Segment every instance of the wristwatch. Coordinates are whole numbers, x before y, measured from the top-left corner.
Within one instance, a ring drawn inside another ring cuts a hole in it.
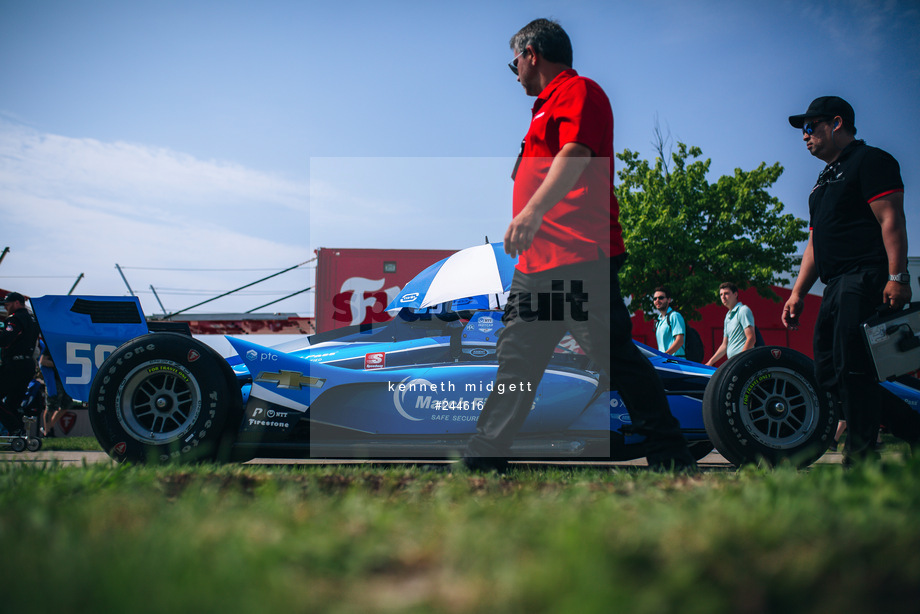
[[[904,273],[894,274],[895,275],[889,274],[888,279],[889,281],[893,281],[904,284],[909,284],[910,280],[909,273],[905,272]]]

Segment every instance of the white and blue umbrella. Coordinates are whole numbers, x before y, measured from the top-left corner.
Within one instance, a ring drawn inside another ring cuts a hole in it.
[[[456,301],[453,307],[465,309],[489,307],[490,297],[506,293],[510,287],[517,260],[504,252],[502,243],[491,243],[464,249],[430,266],[406,284],[385,310],[393,311],[405,308],[422,309],[450,301]]]

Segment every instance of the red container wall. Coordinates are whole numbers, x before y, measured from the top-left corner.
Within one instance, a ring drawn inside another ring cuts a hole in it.
[[[386,321],[392,318],[384,311],[389,302],[404,285],[420,272],[432,264],[453,254],[455,250],[365,249],[345,248],[320,248],[316,250],[317,258],[315,297],[315,324],[317,331],[321,332],[354,324],[366,324]]]

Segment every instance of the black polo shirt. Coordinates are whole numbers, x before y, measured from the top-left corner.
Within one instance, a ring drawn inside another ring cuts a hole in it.
[[[882,238],[881,227],[871,209],[870,202],[896,192],[902,192],[904,188],[898,163],[891,155],[880,149],[866,145],[863,140],[855,140],[849,144],[835,161],[827,165],[818,178],[809,198],[809,205],[815,262],[822,282],[862,267],[883,267],[887,270],[888,257]]]
[[[39,334],[39,329],[35,318],[27,309],[23,307],[8,316],[0,325],[0,364],[5,368],[12,368],[17,361],[32,361]]]

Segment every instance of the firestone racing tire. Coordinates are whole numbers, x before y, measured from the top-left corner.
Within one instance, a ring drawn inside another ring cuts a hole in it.
[[[228,363],[213,349],[189,336],[173,333],[152,333],[131,340],[112,353],[101,366],[91,386],[89,409],[91,426],[101,446],[115,461],[158,464],[225,460],[229,427],[242,412],[241,394]]]
[[[703,417],[706,430],[717,450],[730,462],[737,466],[761,462],[774,466],[787,460],[799,467],[806,467],[818,459],[826,451],[837,426],[837,418],[826,396],[818,391],[812,361],[801,353],[784,347],[758,347],[735,356],[718,369],[705,390],[703,401]]]

